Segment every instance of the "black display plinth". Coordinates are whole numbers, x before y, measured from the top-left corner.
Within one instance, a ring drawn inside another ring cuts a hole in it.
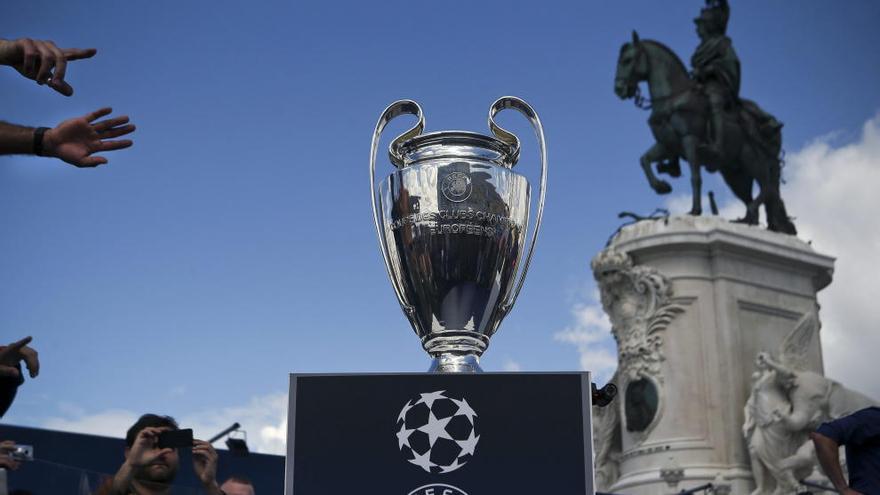
[[[440,495],[593,494],[592,451],[589,372],[577,373],[387,374],[291,374],[285,495],[348,495],[359,494]]]

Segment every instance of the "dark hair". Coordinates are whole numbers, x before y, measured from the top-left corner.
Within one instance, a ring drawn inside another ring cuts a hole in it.
[[[175,420],[169,416],[162,416],[154,414],[145,414],[140,417],[136,423],[129,428],[126,435],[126,446],[131,447],[140,431],[148,427],[168,427],[174,430],[178,430],[179,428]]]

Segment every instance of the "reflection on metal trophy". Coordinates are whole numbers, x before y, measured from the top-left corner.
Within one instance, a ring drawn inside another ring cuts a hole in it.
[[[434,358],[429,371],[444,372],[480,372],[479,359],[502,320],[511,309],[522,287],[533,252],[543,213],[547,173],[545,143],[541,123],[536,113],[527,103],[517,97],[502,97],[490,106],[488,122],[494,137],[464,131],[446,131],[423,134],[425,122],[421,107],[412,100],[401,100],[392,104],[382,113],[373,135],[370,163],[370,179],[374,220],[385,265],[397,298],[426,351]],[[530,187],[526,178],[512,171],[520,155],[519,138],[495,124],[496,113],[507,108],[516,109],[529,119],[537,136],[541,157],[541,182],[534,229],[524,260],[530,206]],[[397,169],[377,185],[375,178],[375,165],[380,136],[389,121],[402,114],[413,114],[419,119],[416,125],[392,141],[389,147],[390,159]]]

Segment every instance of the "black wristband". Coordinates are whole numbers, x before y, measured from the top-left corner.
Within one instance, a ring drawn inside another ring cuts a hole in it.
[[[34,130],[33,145],[33,151],[34,155],[39,156],[44,156],[43,149],[43,141],[44,133],[50,128],[44,127],[39,127]]]

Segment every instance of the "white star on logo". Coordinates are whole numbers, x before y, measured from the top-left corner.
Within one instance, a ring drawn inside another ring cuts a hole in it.
[[[476,431],[472,430],[468,439],[466,440],[457,442],[462,450],[459,455],[460,456],[467,454],[474,455],[476,446],[479,440],[480,436],[475,436],[475,432]]]
[[[464,398],[460,401],[453,398],[449,398],[458,406],[458,409],[454,415],[463,415],[467,417],[469,421],[473,424],[473,420],[477,415]]]
[[[431,451],[429,449],[425,454],[421,455],[413,451],[415,457],[407,461],[421,467],[426,471],[430,473],[430,468],[437,466],[430,459],[430,455]]]
[[[404,421],[406,413],[416,404],[412,404],[411,401],[407,401],[407,402],[401,411],[398,417],[398,421]]]
[[[446,391],[439,391],[428,393],[424,393],[420,394],[421,398],[414,404],[424,403],[430,408],[431,408],[435,400],[445,398],[444,393]]]
[[[452,417],[439,420],[434,416],[433,412],[429,412],[428,423],[417,429],[427,434],[429,438],[429,444],[432,448],[437,438],[443,438],[452,440],[452,438],[446,430],[446,425],[451,421]]]
[[[407,430],[404,423],[402,424],[400,429],[396,435],[398,439],[399,445],[399,449],[402,449],[404,445],[411,448],[409,442],[409,438],[411,434],[414,430]]]

